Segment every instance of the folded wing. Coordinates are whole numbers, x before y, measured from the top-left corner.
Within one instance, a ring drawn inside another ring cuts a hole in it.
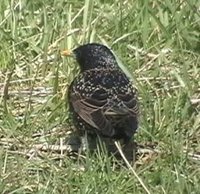
[[[127,117],[131,118],[132,117],[136,117],[138,113],[138,107],[136,95],[133,90],[129,93],[121,93],[119,92],[116,98],[109,98],[109,91],[103,88],[99,88],[101,89],[97,89],[89,96],[91,97],[84,97],[82,96],[78,93],[73,93],[71,96],[71,102],[75,112],[88,124],[99,131],[100,132],[104,135],[109,136],[113,136],[115,132],[115,131],[112,125],[112,121],[111,118],[116,117]]]

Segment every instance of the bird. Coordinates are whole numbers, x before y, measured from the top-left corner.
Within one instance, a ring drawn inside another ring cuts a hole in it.
[[[77,47],[71,51],[67,50],[63,51],[61,55],[68,56],[74,56],[80,68],[80,72],[69,85],[67,99],[68,97],[69,110],[71,114],[73,123],[78,132],[82,136],[86,133],[92,136],[96,136],[108,138],[114,140],[122,140],[124,144],[126,144],[131,141],[138,127],[138,119],[139,111],[138,94],[137,90],[130,79],[119,66],[117,59],[113,51],[105,45],[98,43],[88,43]]]

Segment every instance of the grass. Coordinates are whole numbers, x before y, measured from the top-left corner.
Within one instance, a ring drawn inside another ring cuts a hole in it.
[[[114,193],[132,193],[141,194],[146,192],[133,174],[131,170],[120,164],[116,165],[106,153],[98,152],[94,154],[87,153],[85,157],[75,160],[63,153],[62,149],[56,152],[50,149],[45,151],[30,148],[44,143],[60,145],[64,142],[70,130],[68,119],[68,110],[65,106],[65,93],[69,84],[78,72],[78,66],[70,59],[64,59],[60,57],[60,50],[67,48],[74,48],[78,45],[89,42],[98,42],[109,45],[130,71],[139,92],[141,112],[139,130],[134,140],[145,147],[153,147],[159,153],[139,154],[134,169],[147,188],[149,193],[185,193],[198,194],[200,190],[200,112],[200,106],[199,102],[200,94],[200,54],[200,2],[196,0],[168,0],[164,1],[156,0],[134,0],[127,1],[117,0],[97,1],[87,0],[83,1],[51,0],[39,1],[15,0],[1,0],[0,13],[0,136],[0,193]]]

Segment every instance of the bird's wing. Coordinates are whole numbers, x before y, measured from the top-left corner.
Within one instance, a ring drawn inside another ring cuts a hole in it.
[[[91,126],[100,131],[105,135],[112,135],[114,131],[109,120],[108,121],[106,117],[103,113],[103,109],[107,103],[108,94],[107,94],[106,90],[102,89],[100,89],[94,91],[92,96],[90,97],[84,97],[79,94],[80,93],[75,93],[71,94],[71,103],[73,107],[75,112],[87,123]]]
[[[135,88],[133,88],[130,92],[124,93],[119,93],[118,96],[119,101],[122,102],[122,106],[121,106],[119,111],[123,114],[127,113],[134,117],[136,117],[139,113],[139,108],[137,96],[137,92]]]
[[[112,101],[109,102],[108,93],[106,89],[101,88],[94,91],[92,95],[89,97],[84,97],[82,96],[78,93],[72,93],[71,96],[71,103],[73,107],[75,112],[87,123],[93,127],[100,131],[106,135],[112,135],[114,132],[113,127],[112,129],[111,121],[107,119],[108,117],[119,116],[128,115],[131,117],[136,117],[138,113],[138,107],[136,95],[135,93],[131,91],[132,93],[119,93],[118,97],[119,105],[112,103]]]

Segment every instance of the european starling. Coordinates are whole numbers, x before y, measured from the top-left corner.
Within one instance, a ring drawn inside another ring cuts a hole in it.
[[[110,49],[103,45],[95,43],[91,43],[80,46],[72,51],[72,53],[75,57],[80,67],[80,74],[74,79],[69,88],[68,93],[68,99],[70,110],[75,127],[82,135],[86,132],[89,134],[97,135],[101,137],[106,137],[117,140],[122,139],[126,145],[133,136],[138,126],[138,107],[137,94],[136,90],[129,79],[119,66],[114,54]],[[64,51],[62,55],[69,55],[68,51]]]

